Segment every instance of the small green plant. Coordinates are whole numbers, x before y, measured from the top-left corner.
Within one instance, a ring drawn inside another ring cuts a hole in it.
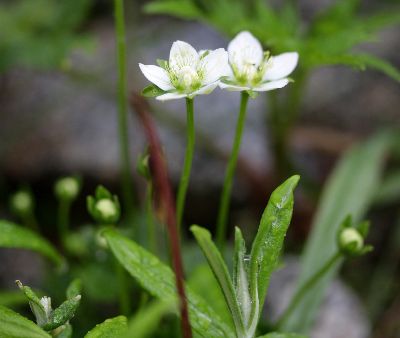
[[[375,66],[393,77],[398,78],[397,71],[383,61],[366,56],[347,54],[350,47],[365,39],[363,34],[399,18],[389,13],[368,19],[368,27],[358,20],[355,11],[358,1],[339,1],[313,22],[305,33],[300,28],[300,19],[292,1],[275,11],[263,1],[194,1],[172,0],[153,2],[146,7],[148,11],[163,12],[207,21],[235,37],[225,49],[198,51],[186,42],[177,41],[172,44],[169,60],[158,60],[158,66],[139,64],[141,72],[152,84],[144,89],[142,95],[164,101],[185,98],[187,119],[187,147],[176,201],[169,181],[165,157],[145,99],[133,95],[132,106],[137,112],[149,143],[145,153],[138,160],[137,171],[145,179],[146,193],[143,211],[134,205],[127,133],[127,99],[124,11],[123,0],[115,0],[118,73],[118,112],[122,176],[122,208],[117,196],[101,185],[96,188],[94,195],[87,197],[87,210],[94,222],[83,227],[75,227],[71,206],[82,191],[82,180],[72,176],[61,178],[54,183],[54,194],[58,201],[58,231],[60,248],[54,246],[43,236],[35,216],[35,200],[33,192],[25,189],[12,194],[10,208],[23,225],[0,219],[0,247],[31,250],[49,259],[56,268],[47,267],[45,293],[16,282],[24,298],[12,297],[14,305],[21,306],[27,302],[33,314],[34,322],[5,306],[4,296],[0,292],[0,337],[64,338],[127,337],[143,338],[159,331],[175,338],[179,335],[173,314],[179,319],[182,337],[227,338],[306,338],[325,291],[344,260],[366,254],[373,248],[366,241],[370,223],[360,221],[373,200],[380,182],[383,160],[393,137],[391,133],[383,133],[351,149],[338,164],[325,188],[315,217],[313,230],[305,248],[300,274],[291,300],[279,319],[265,329],[264,306],[271,277],[282,261],[284,242],[293,214],[296,187],[300,178],[299,174],[289,177],[273,191],[262,215],[253,241],[247,245],[240,228],[235,226],[233,252],[227,242],[229,202],[244,128],[248,101],[256,98],[259,93],[288,87],[290,93],[287,114],[291,114],[299,103],[300,91],[288,76],[295,70],[300,56],[300,65],[293,77],[302,86],[310,69],[324,63],[349,63]],[[188,250],[184,227],[185,202],[190,179],[195,140],[194,100],[197,95],[211,94],[217,88],[240,92],[240,108],[234,140],[226,171],[215,230],[216,244],[210,231],[198,225],[191,225],[190,230],[207,261],[185,278],[183,260]],[[162,255],[158,239],[164,240],[163,225],[168,235],[169,255]],[[343,35],[343,28],[355,29],[341,44],[332,42]],[[110,319],[99,318],[98,312],[108,308],[114,313]],[[262,43],[281,55],[273,55],[262,48]],[[148,231],[146,241],[137,230],[143,227]],[[77,26],[79,20],[71,18],[74,23],[65,24],[69,29]],[[393,195],[393,190],[384,189],[382,195]],[[51,18],[55,7],[50,6]],[[279,138],[283,135],[278,126]],[[18,3],[18,10],[25,8]],[[264,26],[272,28],[265,32]]]

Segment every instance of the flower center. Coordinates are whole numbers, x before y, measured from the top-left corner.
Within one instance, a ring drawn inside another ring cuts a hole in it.
[[[177,88],[178,88],[186,92],[190,92],[194,90],[199,88],[201,84],[200,78],[198,72],[191,67],[189,66],[184,66],[176,73],[177,79]]]

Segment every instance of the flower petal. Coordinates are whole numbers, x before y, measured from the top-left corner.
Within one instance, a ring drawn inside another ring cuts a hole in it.
[[[187,97],[187,94],[183,94],[175,92],[171,92],[173,93],[167,93],[156,97],[157,100],[164,101],[176,99],[178,99],[182,98]]]
[[[200,57],[196,50],[189,44],[185,42],[181,41],[175,41],[172,46],[170,52],[169,61],[169,65],[171,69],[175,72],[179,70],[185,66],[188,66],[196,70]]]
[[[253,91],[261,92],[264,91],[268,91],[276,89],[282,88],[288,84],[289,82],[290,81],[286,78],[284,79],[282,79],[274,81],[264,83],[256,87],[252,88]]]
[[[266,67],[267,68],[263,78],[263,80],[276,80],[284,78],[288,76],[294,70],[297,65],[299,56],[297,52],[291,52],[285,53],[275,56],[271,57],[271,59],[267,61],[272,63]]]
[[[197,95],[209,94],[218,86],[219,82],[217,80],[216,82],[206,85],[202,87],[196,91],[194,92],[189,95],[191,97],[193,97]]]
[[[225,89],[229,91],[240,91],[251,90],[251,88],[250,87],[242,86],[221,82],[220,81],[219,86],[221,89]]]
[[[260,43],[251,33],[247,31],[243,31],[236,36],[229,44],[228,46],[229,62],[240,70],[244,65],[249,64],[255,65],[257,67],[260,65],[263,59],[263,51],[262,47]]]
[[[153,65],[146,65],[139,63],[139,66],[142,72],[147,79],[158,87],[165,91],[166,91],[170,90],[174,88],[171,82],[168,74],[167,71],[160,67]]]
[[[204,58],[200,60],[199,66],[199,70],[203,71],[203,83],[208,84],[212,83],[218,80],[223,76],[228,76],[230,73],[230,67],[228,61],[228,53],[222,48],[220,48],[209,52]]]

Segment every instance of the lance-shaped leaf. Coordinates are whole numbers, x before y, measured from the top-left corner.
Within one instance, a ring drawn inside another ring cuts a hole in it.
[[[65,301],[57,308],[52,312],[47,323],[42,327],[48,331],[53,330],[64,324],[74,316],[80,302],[81,297],[82,296],[78,295],[74,297]]]
[[[50,338],[52,337],[37,325],[31,321],[15,312],[7,308],[0,305],[0,337],[9,338],[19,338],[23,337],[36,338]]]
[[[234,286],[236,293],[237,298],[240,305],[244,323],[246,327],[248,326],[251,312],[251,308],[252,304],[250,295],[249,291],[249,287],[247,273],[247,268],[245,260],[246,250],[245,242],[240,229],[237,227],[235,227],[235,247],[233,277]]]
[[[220,286],[233,319],[238,335],[242,336],[245,331],[242,315],[233,285],[226,265],[219,251],[213,242],[209,231],[194,224],[190,229],[194,235],[208,262]]]
[[[61,265],[60,264],[64,261],[62,257],[48,241],[39,235],[35,232],[31,230],[17,225],[8,221],[4,220],[0,220],[0,247],[7,248],[13,248],[26,249],[34,251],[39,253],[47,257],[57,264]]]
[[[283,241],[290,223],[292,215],[294,199],[293,192],[299,180],[300,176],[296,175],[291,177],[276,189],[272,194],[262,216],[257,234],[252,246],[250,261],[250,286],[253,299],[258,289],[259,309],[262,309],[267,290],[269,284],[270,276],[276,267],[282,247]]]
[[[42,327],[47,323],[48,319],[51,309],[51,302],[50,298],[46,297],[39,298],[36,294],[29,286],[25,286],[18,280],[15,282],[28,300],[30,308],[36,319],[38,325]]]
[[[118,316],[114,318],[107,319],[102,323],[97,325],[85,335],[85,338],[110,338],[121,337],[126,332],[127,326],[127,318],[124,316]]]
[[[154,296],[160,299],[177,299],[176,290],[175,277],[173,271],[155,256],[134,242],[123,236],[113,229],[105,229],[103,234],[111,250],[116,258],[123,266],[138,282],[141,286]],[[235,333],[231,327],[222,321],[218,314],[200,297],[193,292],[190,288],[187,288],[187,293],[190,319],[191,325],[196,334],[201,337],[225,338],[230,337],[235,337]]]

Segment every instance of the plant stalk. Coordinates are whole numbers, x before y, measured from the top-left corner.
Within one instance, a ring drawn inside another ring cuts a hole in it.
[[[71,205],[70,201],[64,199],[60,199],[59,201],[58,212],[58,223],[57,221],[59,240],[62,245],[63,244],[69,231],[69,217]]]
[[[127,83],[126,75],[127,71],[126,60],[126,40],[124,16],[124,0],[114,0],[115,28],[117,56],[118,77],[117,92],[118,114],[118,127],[121,168],[121,179],[124,207],[129,220],[133,216],[134,210],[133,180],[131,175],[130,164],[129,146],[128,123]]]
[[[233,145],[230,158],[226,169],[222,192],[220,200],[220,203],[217,221],[216,240],[217,244],[222,251],[224,247],[226,239],[227,223],[228,213],[229,209],[232,186],[240,148],[243,131],[245,123],[247,107],[249,96],[247,92],[242,92],[241,97],[241,101],[239,114],[237,122]]]
[[[184,163],[183,171],[181,177],[178,190],[177,199],[177,222],[178,232],[180,235],[182,231],[181,229],[187,191],[189,183],[192,164],[194,151],[195,139],[194,116],[194,110],[193,99],[186,98],[187,118],[187,142]]]
[[[331,268],[335,265],[342,256],[341,252],[338,251],[318,270],[300,287],[292,298],[290,303],[286,309],[281,316],[276,325],[277,330],[278,329],[282,328],[301,300],[308,290],[312,288]]]

